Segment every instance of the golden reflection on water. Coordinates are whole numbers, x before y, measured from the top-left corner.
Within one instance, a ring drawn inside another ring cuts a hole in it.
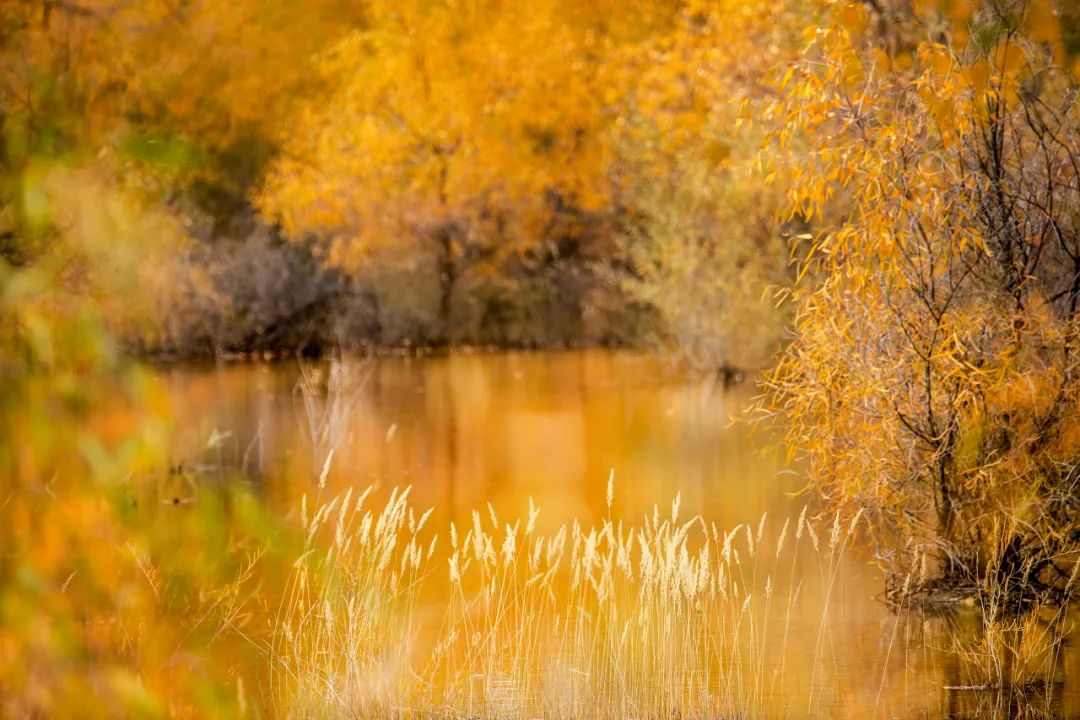
[[[654,359],[629,353],[597,350],[559,353],[454,354],[434,357],[388,357],[367,361],[354,392],[327,410],[324,397],[308,406],[296,386],[302,370],[296,362],[166,370],[176,416],[174,460],[190,468],[232,466],[243,470],[275,511],[294,516],[304,492],[315,497],[326,448],[335,446],[323,496],[349,488],[411,486],[414,505],[434,508],[434,526],[463,521],[490,502],[500,517],[521,517],[531,497],[542,509],[539,526],[546,531],[574,519],[589,524],[607,518],[607,482],[613,471],[616,491],[611,516],[637,522],[659,505],[664,513],[679,492],[683,517],[698,514],[723,528],[758,522],[765,512],[773,538],[785,518],[796,518],[807,501],[795,494],[802,484],[798,471],[786,466],[771,431],[746,424],[744,411],[756,390],[746,385],[729,390],[710,378],[687,380]],[[980,718],[1025,717],[1023,703],[991,693],[945,691],[942,686],[966,684],[964,672],[945,647],[940,619],[891,614],[876,598],[883,582],[871,564],[856,552],[847,552],[832,571],[816,554],[802,553],[794,565],[762,569],[775,577],[777,598],[799,588],[799,599],[776,633],[786,652],[769,662],[773,677],[783,670],[783,697],[770,698],[785,717]],[[1078,653],[1067,643],[1049,691],[1054,717],[1076,717],[1080,710]],[[333,416],[335,442],[313,442],[307,429],[311,410]]]

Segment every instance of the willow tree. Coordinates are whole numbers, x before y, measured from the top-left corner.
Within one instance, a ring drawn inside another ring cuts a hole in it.
[[[825,227],[811,243],[794,342],[773,377],[773,407],[790,415],[788,441],[809,459],[813,480],[834,510],[867,516],[884,567],[893,572],[893,590],[984,596],[989,589],[1008,598],[1063,601],[1073,592],[1080,541],[1080,375],[1077,344],[1080,327],[1080,108],[1054,5],[1047,0],[944,2],[831,4],[827,23],[807,29],[805,59],[790,66],[783,80],[784,100],[775,108],[777,173],[788,184],[791,213]],[[796,140],[810,151],[784,155]]]

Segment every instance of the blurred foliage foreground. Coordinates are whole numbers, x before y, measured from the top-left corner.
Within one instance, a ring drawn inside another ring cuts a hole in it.
[[[266,547],[273,525],[263,517],[261,505],[225,492],[207,497],[164,523],[158,521],[167,494],[163,440],[168,420],[164,396],[147,375],[121,360],[94,304],[81,294],[58,291],[42,269],[3,269],[0,308],[4,348],[0,361],[0,617],[0,715],[7,717],[145,717],[214,714],[243,702],[258,658],[253,641],[244,641],[241,591],[256,555]]]
[[[249,607],[275,606],[301,545],[242,493],[223,487],[170,523],[153,522],[172,494],[163,441],[170,419],[160,392],[121,350],[191,354],[339,343],[455,343],[542,344],[657,339],[704,368],[757,367],[775,344],[781,319],[766,291],[775,285],[794,301],[794,331],[760,409],[788,417],[790,448],[810,459],[810,478],[840,529],[862,523],[899,603],[974,600],[990,629],[1072,601],[1080,553],[1080,394],[1076,342],[1080,321],[1080,159],[1075,60],[1080,38],[1074,4],[1049,0],[652,3],[466,3],[245,0],[229,3],[44,1],[0,4],[0,630],[0,712],[14,716],[223,714],[257,708],[272,629],[252,620]],[[989,684],[1003,683],[1023,645],[981,647]]]

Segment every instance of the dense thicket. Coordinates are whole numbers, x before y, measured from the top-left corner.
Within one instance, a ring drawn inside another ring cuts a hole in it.
[[[827,25],[807,29],[805,58],[789,67],[774,117],[777,148],[810,137],[812,145],[797,155],[775,155],[795,214],[822,220],[803,268],[811,279],[798,303],[797,336],[773,377],[773,405],[791,417],[789,441],[811,459],[813,480],[832,507],[870,517],[881,561],[892,572],[896,597],[913,588],[943,599],[972,593],[990,601],[1066,600],[1074,590],[1080,540],[1080,435],[1075,419],[1080,390],[1076,349],[1080,295],[1080,159],[1075,55],[1049,1],[1026,0],[1014,2],[836,5]]]
[[[563,3],[552,0],[524,9],[496,1],[432,7],[429,3],[324,2],[296,17],[290,2],[267,0],[221,4],[101,2],[82,4],[24,2],[6,5],[0,20],[4,41],[3,253],[8,262],[23,264],[46,248],[92,254],[90,233],[75,232],[61,219],[88,180],[119,206],[110,219],[139,246],[138,287],[150,297],[137,314],[121,302],[108,314],[121,341],[142,352],[186,355],[319,346],[469,344],[523,346],[657,342],[672,346],[701,367],[761,366],[778,335],[778,315],[761,298],[765,285],[783,277],[783,246],[770,215],[779,197],[751,178],[759,133],[738,124],[739,103],[763,98],[766,69],[791,49],[796,15],[788,4]],[[80,273],[104,301],[122,294],[107,272]],[[737,217],[741,207],[756,214],[752,227]],[[135,226],[154,215],[153,227]]]

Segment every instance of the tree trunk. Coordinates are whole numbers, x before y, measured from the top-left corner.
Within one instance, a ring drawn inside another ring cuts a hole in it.
[[[447,225],[438,230],[437,240],[439,245],[440,255],[439,279],[441,292],[440,301],[440,315],[442,326],[442,342],[449,344],[451,333],[451,301],[457,273],[456,262],[454,253],[453,232],[451,227]]]

